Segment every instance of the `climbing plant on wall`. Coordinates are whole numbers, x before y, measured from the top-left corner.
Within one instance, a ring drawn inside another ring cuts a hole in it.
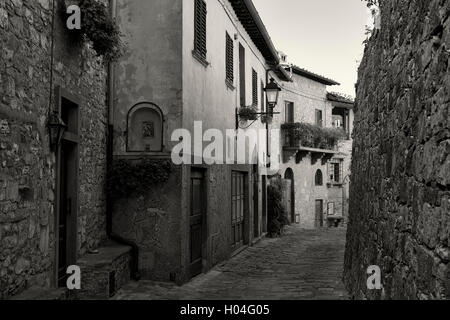
[[[271,180],[270,184],[267,189],[268,201],[268,233],[270,237],[274,237],[282,235],[284,227],[289,224],[288,216],[287,215],[287,211],[283,203],[283,187],[282,182],[280,176]]]
[[[108,8],[101,2],[92,0],[79,0],[77,1],[70,1],[70,4],[76,4],[79,6],[81,14],[81,30],[72,30],[71,33],[81,36],[84,42],[90,42],[97,55],[103,58],[106,62],[117,60],[123,54],[124,46],[120,37],[121,35],[120,31],[115,21],[108,12]],[[64,15],[67,17],[66,11],[69,4],[67,0],[65,0],[62,7]]]
[[[169,160],[145,159],[137,161],[125,160],[122,159],[114,161],[112,167],[109,171],[107,185],[110,196],[115,197],[122,197],[134,194],[141,194],[150,191],[158,183],[166,182],[169,178],[172,171],[172,165]]]

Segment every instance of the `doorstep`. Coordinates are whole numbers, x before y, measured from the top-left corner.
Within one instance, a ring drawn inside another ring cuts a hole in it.
[[[106,244],[98,248],[98,254],[87,254],[80,258],[77,263],[81,270],[81,290],[71,292],[73,299],[107,299],[111,297],[126,283],[130,280],[131,266],[131,247],[125,246],[109,240]]]
[[[68,291],[64,288],[53,288],[47,289],[40,287],[32,287],[27,289],[21,293],[10,298],[10,300],[17,300],[21,301],[26,300],[32,301],[45,300],[66,300],[68,297]]]
[[[232,258],[238,255],[250,247],[247,245],[245,245],[241,247],[232,252],[230,258]]]
[[[258,243],[266,237],[267,233],[265,233],[261,234],[258,238],[254,238],[252,241],[252,246],[256,245]]]

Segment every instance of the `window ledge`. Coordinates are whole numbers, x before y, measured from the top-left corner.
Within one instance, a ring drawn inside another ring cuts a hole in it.
[[[192,54],[195,59],[202,64],[205,68],[209,66],[211,64],[199,54],[196,50],[192,50]]]
[[[343,187],[344,184],[342,183],[334,182],[331,182],[327,183],[327,186],[330,187]]]
[[[232,81],[228,79],[225,79],[225,83],[228,88],[233,91],[235,90],[235,88]]]

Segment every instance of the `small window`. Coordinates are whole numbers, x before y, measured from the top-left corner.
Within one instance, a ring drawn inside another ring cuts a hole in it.
[[[252,105],[255,107],[259,106],[258,105],[258,76],[257,72],[253,69],[252,70]]]
[[[294,121],[294,104],[295,103],[286,101],[285,104],[285,122],[288,123],[293,123]]]
[[[315,177],[315,185],[318,186],[323,186],[323,175],[321,170],[319,168],[316,172]]]
[[[329,164],[329,173],[330,183],[334,184],[338,184],[342,183],[343,174],[342,169],[343,169],[342,162],[338,160],[332,160]]]
[[[232,38],[230,37],[228,33],[226,33],[226,80],[228,84],[232,86],[234,82],[234,46]]]
[[[206,61],[206,55],[207,51],[206,46],[206,15],[207,17],[206,2],[203,0],[195,0],[194,27],[194,53],[201,59]]]
[[[316,109],[316,114],[315,112],[316,118],[316,125],[320,126],[321,128],[323,125],[323,115],[322,110],[320,110]]]

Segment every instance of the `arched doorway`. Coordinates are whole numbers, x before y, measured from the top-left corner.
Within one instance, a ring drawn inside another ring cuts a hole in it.
[[[294,174],[292,169],[288,168],[285,173],[284,179],[290,181],[290,206],[291,207],[287,209],[290,210],[289,216],[292,223],[295,223],[295,187]]]

